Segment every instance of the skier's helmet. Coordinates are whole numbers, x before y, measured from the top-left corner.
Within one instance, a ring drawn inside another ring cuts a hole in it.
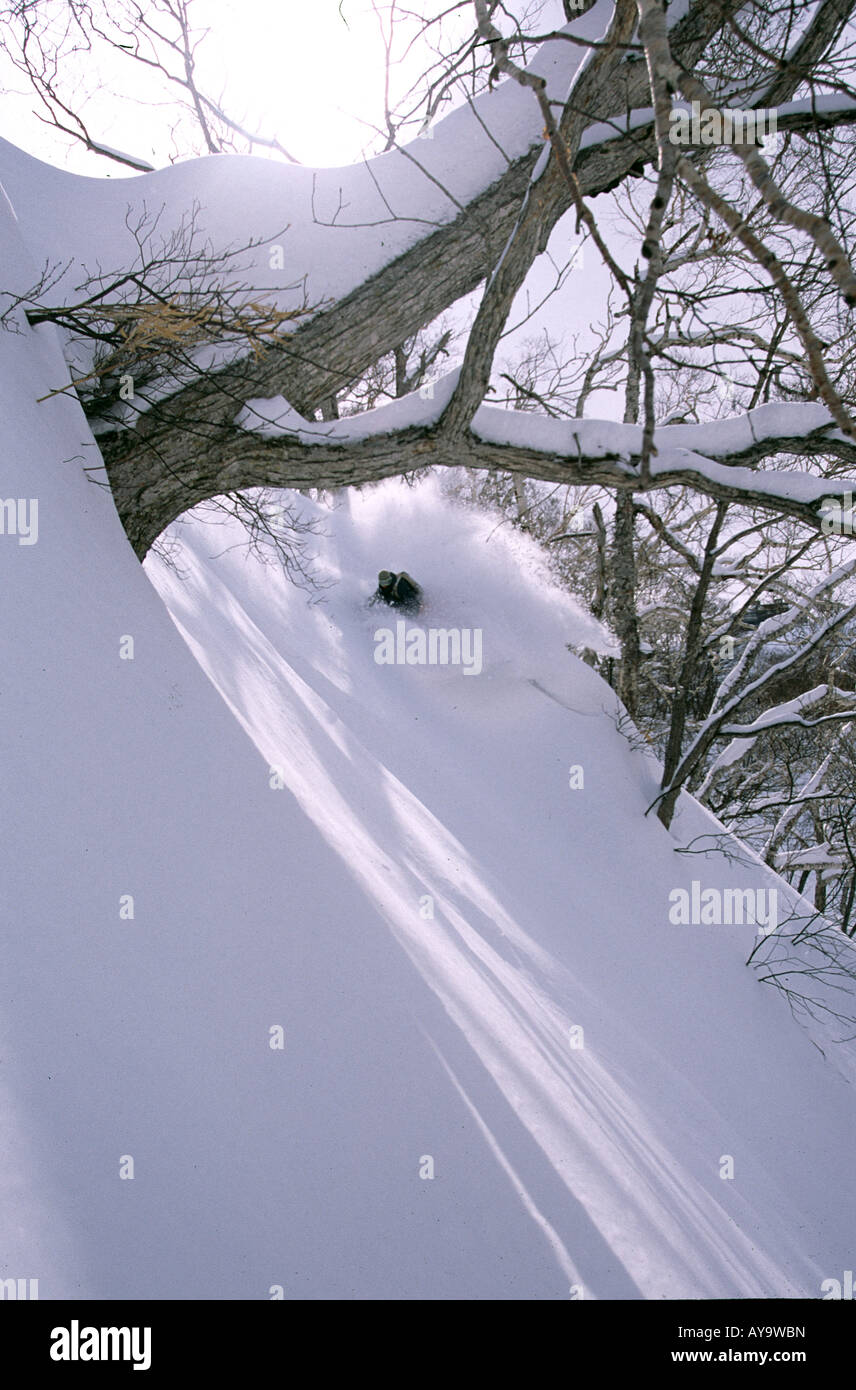
[[[385,570],[381,570],[378,575],[378,583],[380,588],[383,589],[389,588],[393,584],[394,576],[390,571]]]

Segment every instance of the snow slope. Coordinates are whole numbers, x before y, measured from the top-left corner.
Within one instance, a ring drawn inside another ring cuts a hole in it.
[[[369,923],[384,924],[390,949],[415,967],[406,1003],[501,1171],[555,1260],[554,1283],[526,1285],[523,1252],[500,1236],[501,1251],[458,1296],[563,1297],[575,1283],[597,1298],[819,1294],[821,1271],[839,1267],[848,1249],[846,1149],[853,1122],[853,1092],[742,963],[753,942],[752,927],[674,927],[668,921],[669,891],[700,876],[706,887],[776,883],[764,870],[736,869],[720,856],[688,860],[644,810],[657,788],[654,766],[631,753],[615,727],[613,694],[563,644],[598,641],[589,621],[539,576],[532,557],[480,518],[450,510],[435,484],[415,490],[392,483],[343,501],[328,517],[321,573],[339,581],[319,606],[236,550],[210,559],[240,537],[184,526],[181,582],[157,561],[147,565],[184,636],[263,756],[259,776],[273,767],[370,903]],[[484,669],[477,677],[449,667],[378,665],[374,633],[391,619],[363,607],[376,568],[407,563],[432,595],[421,625],[483,629]],[[439,1140],[425,1134],[423,1151],[437,1160],[437,1181],[455,1187],[462,1176]],[[716,829],[707,816],[685,811],[684,838]],[[447,1015],[425,1026],[421,1011],[434,994]],[[569,789],[569,764],[584,767],[584,790]],[[735,1182],[718,1177],[725,1154],[735,1157]],[[434,898],[434,921],[419,916],[425,893]],[[584,1048],[571,1047],[571,1027],[583,1026]]]
[[[77,405],[61,396],[37,403],[63,374],[52,329],[0,335],[3,499],[39,499],[38,542],[0,535],[4,605],[0,735],[3,765],[0,1278],[39,1278],[40,1297],[265,1298],[279,1285],[287,1298],[567,1299],[572,1288],[594,1298],[820,1296],[820,1282],[853,1265],[853,1088],[745,966],[753,928],[671,926],[668,894],[677,886],[771,886],[767,872],[674,853],[677,842],[645,813],[656,771],[613,727],[614,696],[565,646],[595,639],[589,619],[544,583],[531,555],[480,517],[454,509],[435,488],[388,484],[327,510],[320,566],[336,583],[319,605],[234,549],[213,560],[234,538],[194,523],[181,528],[186,578],[134,560],[107,493],[87,480],[93,442]],[[484,671],[375,663],[376,614],[362,606],[379,566],[408,567],[430,590],[429,624],[482,629]],[[30,284],[34,265],[7,203],[0,218],[7,275]],[[712,827],[689,806],[676,836]],[[569,765],[583,765],[585,787],[570,790]],[[734,1180],[719,1178],[722,1155],[734,1156]],[[123,895],[134,896],[134,919],[119,915]],[[134,637],[134,660],[119,659],[124,638]]]

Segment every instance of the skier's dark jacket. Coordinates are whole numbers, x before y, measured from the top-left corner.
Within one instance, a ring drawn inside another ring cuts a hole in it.
[[[404,571],[397,574],[387,571],[380,571],[378,587],[370,602],[375,603],[382,601],[394,608],[410,614],[416,614],[421,610],[422,596],[422,588]]]

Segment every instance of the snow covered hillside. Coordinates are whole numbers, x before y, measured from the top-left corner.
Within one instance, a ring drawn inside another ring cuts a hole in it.
[[[656,769],[616,730],[615,696],[565,645],[598,641],[590,620],[544,581],[533,556],[483,517],[454,508],[433,481],[414,489],[394,482],[316,510],[326,529],[318,565],[334,583],[319,604],[234,548],[240,536],[194,523],[181,527],[183,581],[156,559],[138,566],[106,492],[87,480],[93,442],[76,402],[61,396],[39,402],[64,374],[53,329],[0,334],[3,499],[37,499],[37,536],[0,535],[4,612],[2,629],[3,911],[0,1278],[38,1278],[41,1298],[247,1298],[521,1299],[821,1296],[820,1283],[851,1266],[856,1195],[851,1179],[854,1089],[792,1019],[783,1000],[745,968],[754,927],[673,925],[669,897],[678,887],[771,888],[767,871],[674,851],[712,823],[688,803],[670,834],[644,812],[656,789]],[[423,625],[480,631],[482,667],[378,664],[375,631],[390,621],[364,605],[380,566],[408,567],[431,596]],[[34,266],[8,204],[2,208],[4,258],[25,285]]]

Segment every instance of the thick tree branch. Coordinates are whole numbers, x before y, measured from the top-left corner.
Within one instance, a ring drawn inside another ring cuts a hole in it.
[[[141,558],[172,519],[206,498],[242,487],[333,488],[370,482],[435,465],[500,470],[561,484],[596,485],[618,490],[636,489],[643,434],[639,426],[617,426],[615,422],[538,420],[540,431],[551,428],[554,445],[532,446],[533,414],[481,407],[468,434],[447,434],[436,418],[407,428],[384,427],[385,410],[377,410],[377,433],[362,438],[353,420],[268,437],[235,426],[190,461],[180,452],[171,459],[136,457],[134,468],[107,468],[111,487],[136,552]],[[794,419],[793,434],[771,434],[759,429],[742,450],[703,457],[688,445],[705,437],[715,445],[715,427],[666,426],[654,435],[658,450],[653,477],[655,487],[687,486],[715,500],[755,507],[769,515],[789,515],[817,532],[822,528],[821,500],[856,488],[856,482],[783,472],[754,471],[760,460],[791,454],[835,455],[856,470],[856,444],[829,435],[830,424],[798,429],[798,418],[811,422],[818,407],[777,407]],[[597,441],[616,436],[615,448],[605,448]]]

